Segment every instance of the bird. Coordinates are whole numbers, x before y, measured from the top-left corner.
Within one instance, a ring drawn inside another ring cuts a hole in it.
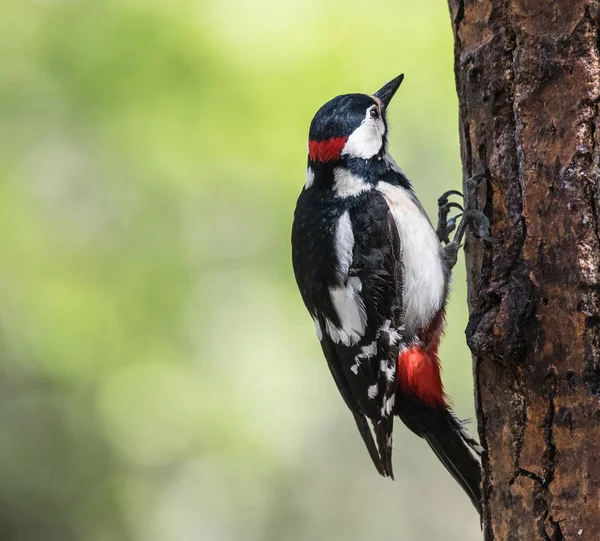
[[[491,242],[488,219],[465,198],[464,207],[447,199],[458,191],[450,190],[438,200],[440,222],[435,230],[410,182],[388,151],[387,108],[404,78],[403,73],[372,94],[355,93],[340,95],[323,104],[310,123],[306,180],[298,198],[294,214],[291,239],[293,271],[303,301],[313,321],[325,359],[342,398],[352,414],[373,464],[381,476],[393,478],[392,441],[394,417],[398,417],[413,433],[424,439],[468,496],[481,515],[481,447],[455,415],[443,387],[438,352],[444,326],[451,273],[467,224],[477,225],[480,236]],[[462,214],[462,220],[452,242],[448,236]],[[452,207],[463,211],[451,220],[446,219]]]

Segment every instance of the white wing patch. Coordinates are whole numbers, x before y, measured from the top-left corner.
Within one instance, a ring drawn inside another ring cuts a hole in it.
[[[402,248],[402,256],[404,271],[403,305],[405,313],[405,328],[411,334],[427,326],[442,307],[446,285],[440,242],[426,214],[415,201],[407,189],[384,182],[378,182],[377,189],[384,195],[397,227]]]
[[[396,329],[391,328],[391,320],[385,320],[379,331],[378,335],[382,332],[387,332],[389,340],[391,345],[394,345],[400,341],[402,337],[400,331],[404,331],[406,327],[401,326]]]
[[[359,158],[368,159],[379,153],[383,144],[383,137],[385,133],[385,126],[382,118],[372,119],[370,116],[370,107],[366,113],[365,118],[359,127],[351,134],[342,150],[341,154]]]
[[[373,185],[367,182],[362,178],[352,173],[346,167],[336,167],[334,170],[334,180],[333,189],[337,197],[347,197],[359,195],[361,193],[373,189]]]
[[[323,335],[321,326],[318,319],[316,319],[318,318],[313,316],[313,319],[317,336],[319,341],[322,341]]]
[[[359,354],[355,356],[355,364],[350,367],[350,370],[356,375],[358,375],[358,370],[362,361],[367,360],[371,358],[376,355],[377,351],[377,343],[375,339],[371,344],[361,347],[361,350]]]
[[[352,262],[354,243],[354,238],[349,211],[344,211],[339,220],[335,235],[335,251],[338,262],[338,268],[339,286],[329,288],[329,292],[340,323],[339,328],[328,318],[325,322],[326,331],[334,342],[348,346],[356,344],[364,334],[367,321],[367,316],[363,300],[360,294],[362,290],[362,283],[358,277],[348,277],[349,268]]]
[[[354,244],[354,237],[350,218],[349,211],[345,211],[339,219],[335,234],[334,246],[336,255],[338,262],[338,275],[341,283],[345,282],[352,261]]]
[[[391,414],[392,413],[395,402],[395,394],[392,394],[385,402],[381,412],[383,416],[387,416]]]
[[[334,342],[350,346],[358,343],[364,334],[366,326],[367,318],[364,303],[360,295],[362,288],[362,284],[359,278],[355,277],[351,277],[347,281],[346,285],[329,289],[333,305],[338,315],[340,322],[340,328],[336,327],[328,318],[326,321],[326,330]]]
[[[396,374],[396,364],[388,360],[380,360],[380,371],[386,375],[387,380],[391,382],[394,381]]]

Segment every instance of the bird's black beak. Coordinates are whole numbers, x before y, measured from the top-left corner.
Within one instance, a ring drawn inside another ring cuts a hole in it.
[[[381,100],[383,110],[386,110],[392,98],[395,94],[402,82],[404,78],[404,74],[401,74],[386,84],[379,90],[373,95]]]

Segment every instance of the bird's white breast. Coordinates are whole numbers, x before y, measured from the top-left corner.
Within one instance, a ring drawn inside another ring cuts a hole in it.
[[[379,182],[376,189],[384,195],[397,227],[402,251],[402,260],[404,273],[403,304],[405,312],[405,326],[408,333],[415,333],[427,326],[443,305],[446,286],[441,245],[429,219],[408,190],[385,182]]]

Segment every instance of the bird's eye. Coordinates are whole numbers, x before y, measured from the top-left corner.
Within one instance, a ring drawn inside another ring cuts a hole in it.
[[[370,108],[370,117],[375,120],[379,118],[380,116],[379,110],[375,107],[374,106],[371,110]]]

